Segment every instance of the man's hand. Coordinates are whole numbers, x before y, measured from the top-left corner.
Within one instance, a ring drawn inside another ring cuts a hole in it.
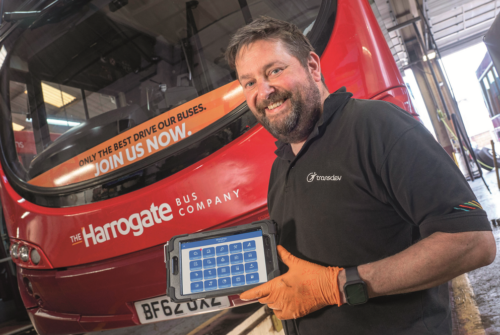
[[[277,246],[278,253],[283,262],[289,267],[289,271],[285,274],[278,277],[264,284],[247,291],[240,295],[240,299],[245,300],[259,299],[260,303],[268,305],[279,319],[283,320],[299,318],[324,307],[328,305],[342,305],[337,279],[339,272],[343,268],[331,267],[325,267],[297,258],[291,254],[281,246]]]

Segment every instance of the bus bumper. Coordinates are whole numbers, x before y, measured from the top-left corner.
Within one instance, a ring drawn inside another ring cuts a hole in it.
[[[33,270],[18,267],[18,283],[22,298],[31,320],[35,328],[39,334],[71,334],[133,326],[141,324],[133,302],[166,295],[166,271],[163,255],[163,246],[158,246],[138,252],[95,263],[68,268],[49,270]],[[240,300],[238,295],[228,297],[231,308],[249,303]]]

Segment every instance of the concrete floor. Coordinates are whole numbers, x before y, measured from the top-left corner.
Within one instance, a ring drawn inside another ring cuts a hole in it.
[[[249,305],[232,308],[228,310],[211,312],[204,314],[161,322],[111,330],[81,334],[82,335],[162,335],[166,334],[171,335],[224,335],[237,326],[261,307],[261,304],[249,304]]]
[[[500,335],[500,227],[496,227],[492,225],[494,235],[496,240],[497,248],[497,256],[495,260],[491,265],[472,271],[468,273],[469,279],[476,298],[476,302],[479,310],[485,333],[489,335],[496,334]],[[487,213],[489,219],[500,219],[500,191],[497,185],[495,171],[487,172],[483,170],[484,174],[484,178],[490,189],[492,194],[489,193],[481,179],[469,183],[480,203]]]

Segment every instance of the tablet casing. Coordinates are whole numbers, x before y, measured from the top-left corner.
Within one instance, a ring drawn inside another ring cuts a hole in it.
[[[269,281],[279,275],[278,259],[276,246],[277,224],[271,220],[255,221],[249,224],[197,233],[180,235],[172,237],[169,242],[165,245],[165,259],[167,274],[167,294],[173,302],[179,303],[202,299],[239,294],[252,288],[261,285],[262,283],[257,284],[240,286],[217,290],[190,294],[188,295],[181,295],[181,287],[180,252],[179,247],[180,243],[244,233],[244,232],[261,229],[263,237],[266,261],[267,279]],[[177,257],[177,266],[175,263]]]

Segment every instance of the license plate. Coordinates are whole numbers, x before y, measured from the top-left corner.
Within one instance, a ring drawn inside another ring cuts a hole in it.
[[[209,312],[230,307],[229,298],[226,296],[213,298],[204,300],[205,299],[184,303],[172,303],[167,295],[140,301],[134,303],[141,324],[151,323],[160,321],[167,320]]]

